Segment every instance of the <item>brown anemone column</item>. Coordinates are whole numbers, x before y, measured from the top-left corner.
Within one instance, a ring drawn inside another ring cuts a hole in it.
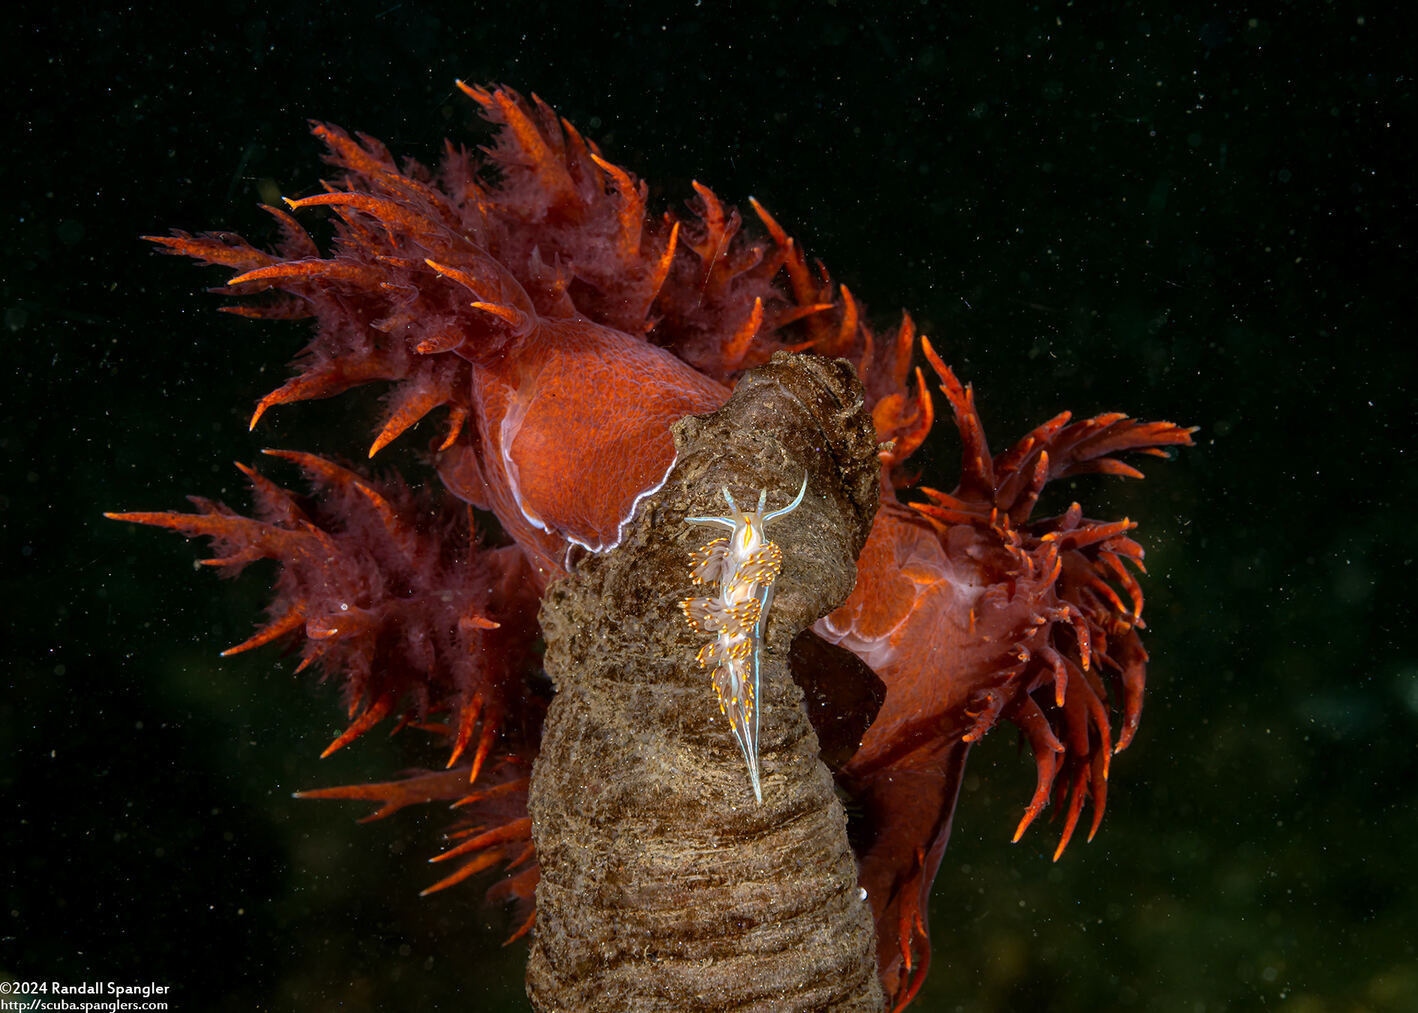
[[[537,892],[537,924],[527,972],[528,992],[537,1010],[882,1010],[870,906],[861,895],[843,811],[786,661],[793,636],[846,599],[878,500],[878,463],[874,428],[853,371],[841,361],[781,353],[740,381],[727,405],[713,415],[686,418],[675,426],[677,463],[663,487],[642,504],[617,550],[583,560],[574,575],[550,587],[542,606],[547,670],[557,686],[532,779],[530,807],[541,876]],[[807,475],[807,493],[800,507],[767,530],[785,556],[762,644],[760,753],[763,801],[756,803],[743,757],[695,654],[705,638],[687,625],[677,603],[697,590],[690,581],[690,554],[715,535],[685,522],[686,515],[727,514],[723,487],[747,510],[765,489],[769,511],[789,504]]]

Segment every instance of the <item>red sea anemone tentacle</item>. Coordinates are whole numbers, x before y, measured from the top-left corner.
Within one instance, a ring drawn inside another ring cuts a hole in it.
[[[531,661],[529,636],[537,599],[523,584],[526,565],[519,556],[479,546],[463,512],[448,506],[432,510],[399,483],[381,484],[317,456],[280,451],[273,455],[301,466],[324,497],[299,510],[292,495],[248,470],[258,494],[259,519],[242,517],[219,505],[199,501],[199,514],[128,514],[115,517],[214,539],[218,553],[215,564],[239,568],[259,558],[275,559],[280,566],[272,622],[235,650],[246,650],[289,635],[302,638],[303,667],[315,662],[344,680],[346,697],[359,716],[331,747],[343,746],[403,704],[425,715],[437,709],[480,710],[485,736],[500,725],[509,707],[526,708],[520,684]]]
[[[492,901],[513,900],[530,912],[533,894],[525,885],[530,878],[534,886],[537,869],[530,846],[530,825],[526,814],[529,783],[525,762],[505,759],[488,777],[494,784],[470,793],[466,766],[445,771],[420,773],[395,781],[309,790],[296,793],[297,798],[379,802],[379,809],[359,819],[363,823],[384,819],[407,806],[442,801],[451,802],[462,815],[446,838],[463,842],[430,860],[435,862],[462,859],[455,870],[421,892],[426,895],[445,889],[500,863],[505,878],[489,887],[488,896]]]
[[[951,369],[938,357],[928,339],[922,337],[922,348],[924,355],[942,383],[942,390],[952,407],[963,444],[962,451],[962,473],[957,496],[963,499],[974,499],[994,505],[996,492],[993,461],[989,454],[982,424],[975,406],[972,386],[961,384]]]
[[[394,700],[392,696],[385,694],[373,701],[351,722],[350,726],[333,741],[321,752],[320,757],[324,759],[350,743],[381,722],[393,710]],[[318,636],[321,634],[308,632],[308,636]],[[306,624],[309,632],[311,624]],[[332,632],[324,635],[337,635]]]
[[[511,823],[478,832],[474,835],[468,836],[472,831],[464,831],[465,840],[429,860],[433,862],[441,862],[477,851],[485,852],[483,859],[486,860],[493,856],[486,854],[489,850],[512,841],[524,842],[530,838],[531,821],[529,817],[525,817]],[[525,848],[511,854],[515,856],[525,856]],[[518,864],[514,857],[510,864]]]
[[[478,720],[483,708],[483,698],[481,693],[475,693],[472,699],[462,709],[459,715],[458,728],[446,766],[451,769],[455,765],[470,742]]]
[[[1047,717],[1030,695],[1024,695],[1017,698],[1006,715],[1024,734],[1033,751],[1037,768],[1036,789],[1012,837],[1012,842],[1017,843],[1037,815],[1047,804],[1059,766],[1059,756],[1066,750],[1054,734]]]
[[[921,488],[926,500],[909,504],[917,520],[884,507],[877,520],[887,543],[875,549],[877,530],[863,553],[857,590],[842,608],[819,624],[819,632],[867,659],[888,687],[885,703],[843,776],[857,796],[885,798],[879,785],[899,780],[911,771],[960,771],[964,764],[941,744],[904,750],[895,744],[905,729],[929,714],[957,733],[965,750],[1002,717],[1016,723],[1035,752],[1039,781],[1015,832],[1016,841],[1052,798],[1064,809],[1057,858],[1074,834],[1085,801],[1094,805],[1090,839],[1102,817],[1113,742],[1105,680],[1113,683],[1112,703],[1122,714],[1117,746],[1130,742],[1140,718],[1145,662],[1135,630],[1141,623],[1141,591],[1120,559],[1141,563],[1141,549],[1127,535],[1134,523],[1086,520],[1077,504],[1060,517],[1034,522],[1029,516],[1048,481],[1088,472],[1131,476],[1136,470],[1109,455],[1189,444],[1191,429],[1107,415],[1071,424],[1068,413],[1059,413],[998,457],[989,455],[972,392],[922,338],[922,352],[941,382],[963,444],[960,484],[950,493]],[[863,881],[879,888],[872,899],[882,937],[897,936],[898,946],[881,948],[883,980],[899,1009],[912,995],[925,938],[907,944],[900,928],[925,909],[914,880],[908,893],[888,873],[912,847],[943,846],[943,840],[918,835],[948,833],[948,819],[931,826],[878,802],[877,819],[892,830],[878,834],[863,852]],[[920,525],[930,532],[930,542],[919,539]]]
[[[380,809],[360,818],[360,822],[371,822],[386,818],[408,805],[420,804],[432,800],[454,800],[466,793],[466,776],[462,770],[429,772],[395,781],[324,788],[297,792],[294,797],[381,802]]]

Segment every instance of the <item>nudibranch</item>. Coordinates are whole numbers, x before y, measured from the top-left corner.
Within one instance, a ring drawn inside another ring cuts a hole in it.
[[[721,489],[730,510],[730,516],[687,516],[686,523],[727,528],[731,535],[715,538],[695,552],[691,571],[693,584],[715,583],[718,592],[716,596],[684,599],[679,603],[685,618],[696,631],[715,635],[697,654],[697,663],[712,672],[712,681],[721,713],[726,716],[746,762],[755,799],[762,803],[758,756],[760,657],[762,636],[783,558],[781,548],[765,539],[766,524],[797,510],[807,490],[806,475],[797,496],[786,507],[764,514],[767,490],[761,490],[756,510],[740,511],[727,487]]]
[[[371,457],[436,410],[446,421],[427,446],[440,483],[406,480],[305,453],[275,453],[308,475],[313,494],[302,497],[250,469],[255,517],[197,498],[196,511],[113,515],[214,541],[212,565],[236,570],[259,558],[279,564],[269,621],[233,652],[283,640],[343,684],[349,723],[329,748],[344,746],[388,717],[447,742],[448,770],[307,794],[381,802],[380,817],[415,802],[458,801],[461,817],[444,858],[456,866],[433,890],[499,865],[505,873],[491,896],[519,901],[529,929],[539,868],[527,811],[528,776],[548,703],[538,650],[537,610],[544,592],[583,555],[612,548],[675,463],[673,423],[721,408],[737,385],[780,351],[844,360],[857,375],[879,447],[875,514],[850,599],[813,626],[819,645],[870,669],[886,690],[878,715],[833,774],[860,817],[853,840],[879,939],[879,974],[890,1004],[901,1009],[919,990],[930,958],[927,911],[970,747],[1003,718],[1015,724],[1033,749],[1039,779],[1018,834],[1052,801],[1063,812],[1060,853],[1091,801],[1093,834],[1103,813],[1112,756],[1132,741],[1141,713],[1147,658],[1143,645],[1142,551],[1129,520],[1092,519],[1078,502],[1053,517],[1034,516],[1046,485],[1086,474],[1141,477],[1123,454],[1161,455],[1192,440],[1190,428],[1109,414],[1078,421],[1061,412],[997,456],[988,448],[971,387],[962,383],[907,316],[890,332],[873,330],[862,307],[755,201],[761,235],[698,182],[687,212],[648,213],[647,188],[534,96],[460,85],[498,132],[481,154],[449,145],[438,171],[395,159],[380,142],[317,123],[333,172],[323,192],[270,208],[279,236],[270,252],[227,233],[155,238],[162,249],[229,269],[235,314],[268,319],[314,318],[315,329],[289,380],[258,402],[252,424],[273,407],[382,383],[388,408],[368,450]],[[931,433],[936,412],[927,374],[937,378],[963,444],[957,486],[922,486],[910,460]],[[324,251],[294,216],[327,215],[334,239]]]

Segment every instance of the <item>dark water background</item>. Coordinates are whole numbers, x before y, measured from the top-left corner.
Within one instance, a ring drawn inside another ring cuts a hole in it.
[[[443,812],[357,828],[358,807],[291,800],[292,789],[376,778],[422,759],[374,736],[324,762],[315,757],[341,726],[333,691],[295,677],[273,649],[222,661],[216,651],[246,638],[264,601],[263,574],[220,585],[179,539],[101,521],[101,509],[172,509],[190,492],[248,502],[232,462],[274,445],[361,456],[378,404],[359,395],[278,410],[248,435],[252,403],[283,380],[303,325],[257,325],[214,313],[213,276],[148,251],[135,236],[175,227],[269,234],[256,202],[314,189],[321,168],[304,119],[327,118],[430,162],[444,137],[476,139],[472,105],[452,89],[454,77],[536,91],[651,186],[656,208],[684,201],[695,178],[741,206],[752,193],[886,324],[905,306],[977,393],[995,449],[1059,410],[1118,410],[1202,426],[1197,448],[1150,466],[1147,482],[1081,481],[1071,490],[1094,515],[1137,518],[1148,554],[1150,685],[1138,742],[1114,764],[1108,815],[1097,839],[1050,863],[1056,825],[1007,843],[1034,776],[1006,730],[977,751],[933,902],[936,962],[922,1010],[1417,1010],[1418,670],[1410,628],[1414,555],[1415,183],[1413,26],[1390,5],[988,4],[977,15],[931,5],[759,3],[731,15],[719,8],[544,5],[245,5],[219,1],[151,10],[32,5],[6,24],[3,244],[4,394],[0,410],[3,654],[0,972],[23,980],[168,982],[176,1009],[521,1009],[522,946],[499,947],[508,922],[467,887],[422,900]],[[952,485],[955,449],[941,424],[930,484]]]

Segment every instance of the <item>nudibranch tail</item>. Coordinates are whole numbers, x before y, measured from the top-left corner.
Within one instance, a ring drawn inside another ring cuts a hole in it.
[[[691,578],[695,584],[714,583],[718,588],[715,596],[683,599],[679,606],[695,631],[715,634],[697,653],[698,664],[712,671],[712,681],[719,704],[744,755],[756,801],[762,803],[758,745],[759,741],[760,651],[775,582],[782,568],[782,550],[764,537],[767,523],[793,512],[804,500],[807,475],[795,499],[783,508],[765,514],[767,489],[761,490],[756,510],[740,511],[727,487],[722,492],[732,512],[729,516],[689,516],[687,523],[727,527],[733,534],[714,539],[691,555]]]

